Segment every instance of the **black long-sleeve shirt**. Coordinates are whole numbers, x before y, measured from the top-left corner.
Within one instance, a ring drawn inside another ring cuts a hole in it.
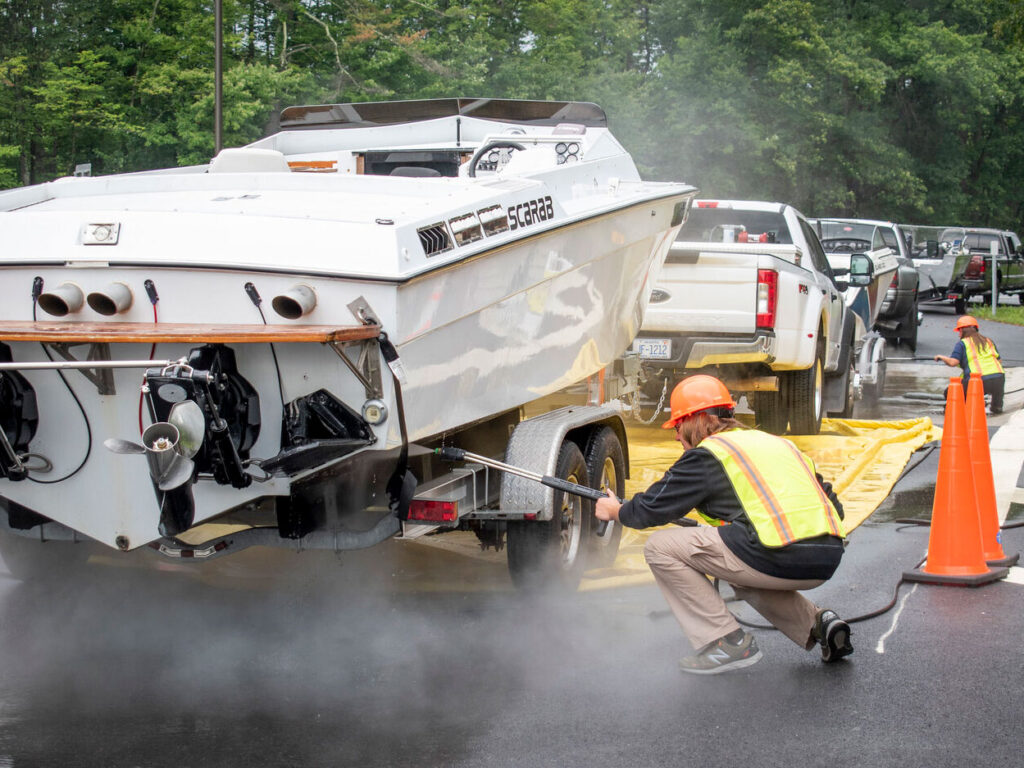
[[[746,564],[767,575],[791,579],[829,579],[838,566],[844,550],[842,539],[828,534],[776,548],[765,547],[759,540],[721,463],[708,450],[698,446],[686,451],[664,476],[646,491],[625,502],[619,512],[619,521],[626,526],[639,529],[672,523],[694,508],[710,517],[730,523],[718,528],[725,545]],[[842,517],[842,507],[831,486],[818,475],[819,483]]]

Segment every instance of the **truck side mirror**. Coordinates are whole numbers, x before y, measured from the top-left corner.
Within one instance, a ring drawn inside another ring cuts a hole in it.
[[[850,264],[850,273],[849,284],[855,286],[867,286],[872,282],[873,276],[873,263],[870,258],[863,254],[852,254]]]

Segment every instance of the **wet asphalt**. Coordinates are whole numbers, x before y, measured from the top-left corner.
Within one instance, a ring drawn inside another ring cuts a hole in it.
[[[674,665],[690,650],[653,585],[573,595],[522,596],[512,592],[417,592],[397,588],[391,545],[340,557],[327,553],[241,553],[215,569],[91,567],[85,573],[57,574],[49,584],[21,584],[0,573],[0,768],[50,766],[832,766],[836,765],[958,767],[1024,764],[1019,708],[1024,682],[1024,584],[1003,581],[976,588],[896,584],[927,553],[928,529],[894,523],[894,518],[928,516],[938,456],[925,451],[877,514],[855,531],[837,576],[808,596],[851,620],[895,602],[893,610],[853,625],[854,656],[831,666],[772,631],[755,630],[765,660],[740,673],[706,678],[683,676]],[[954,315],[938,309],[927,313],[916,356],[950,352]],[[937,415],[901,396],[910,389],[895,367],[927,362],[891,363],[884,417]],[[1024,358],[1024,333],[984,326],[1007,357]],[[1004,532],[1007,554],[1024,550],[1024,528]],[[914,389],[941,388],[942,375],[913,374]],[[745,605],[734,604],[741,619],[761,623]]]

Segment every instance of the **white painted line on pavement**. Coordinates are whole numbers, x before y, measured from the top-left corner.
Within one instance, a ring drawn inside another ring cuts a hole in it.
[[[1017,584],[1024,585],[1024,567],[1014,566],[1009,569],[1009,575],[1003,580],[1007,582]]]
[[[1011,502],[1019,501],[1019,491],[1017,483],[1024,460],[1024,410],[1018,410],[1008,422],[1000,427],[990,440],[990,451],[996,495],[996,503],[1000,525],[1005,521]],[[1008,370],[1007,377],[1008,384],[1011,377]],[[1015,373],[1019,369],[1010,369]]]
[[[898,621],[908,599],[916,590],[920,583],[915,583],[911,590],[904,595],[894,616],[890,628],[881,637],[876,645],[875,652],[881,655],[885,653],[885,640],[895,632]]]

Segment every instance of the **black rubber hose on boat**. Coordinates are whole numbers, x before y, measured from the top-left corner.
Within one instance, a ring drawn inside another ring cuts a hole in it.
[[[32,477],[30,473],[25,476],[29,481],[39,484],[55,484],[69,479],[77,474],[85,465],[90,458],[93,440],[91,426],[86,412],[80,400],[61,370],[55,369],[58,375],[70,394],[82,414],[87,434],[87,446],[85,455],[79,465],[68,474],[63,477],[51,480],[42,480]],[[32,295],[32,317],[33,323],[37,322],[37,311],[38,299],[42,292],[43,286],[43,278],[38,276],[33,280]],[[54,361],[44,342],[40,342],[44,353],[50,361]]]

